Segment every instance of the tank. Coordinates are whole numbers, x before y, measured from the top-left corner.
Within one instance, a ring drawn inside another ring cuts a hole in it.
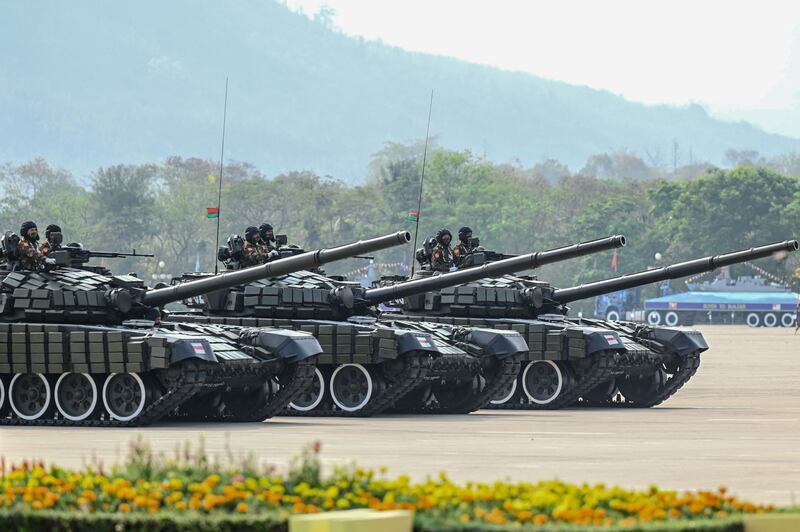
[[[255,283],[185,303],[199,310],[201,314],[173,316],[177,320],[201,323],[234,324],[250,320],[263,325],[289,327],[314,334],[324,349],[317,366],[314,385],[300,399],[291,402],[289,412],[295,415],[372,415],[386,411],[423,411],[433,413],[466,413],[482,407],[519,372],[520,357],[530,351],[517,331],[390,318],[378,320],[373,306],[411,294],[419,294],[438,287],[449,286],[480,278],[533,268],[624,244],[624,237],[614,237],[526,255],[471,269],[379,288],[365,289],[356,283],[328,276],[318,271],[306,271]],[[186,274],[178,283],[197,278],[198,274]]]
[[[770,256],[774,253],[797,251],[797,240],[781,242],[722,255],[712,256],[575,287],[558,289],[533,277],[507,275],[494,279],[483,279],[423,294],[406,296],[383,314],[382,319],[433,321],[451,324],[516,330],[526,338],[530,351],[525,355],[519,375],[491,401],[490,408],[552,409],[580,404],[650,407],[661,403],[681,388],[696,372],[700,363],[700,354],[708,348],[704,338],[696,331],[651,326],[638,323],[567,317],[569,302],[661,281],[688,276],[736,263]],[[492,254],[480,252],[473,258],[475,263]],[[417,278],[423,279],[432,275],[430,271],[420,271]],[[389,278],[386,283],[391,284],[397,281]]]
[[[211,420],[261,421],[277,413],[310,384],[321,347],[312,335],[290,330],[239,325],[160,323],[159,306],[186,298],[200,297],[206,292],[317,266],[332,261],[409,242],[410,234],[404,232],[335,248],[313,251],[267,264],[174,286],[150,289],[135,275],[115,275],[103,267],[85,265],[93,254],[79,246],[68,246],[48,255],[48,268],[41,271],[20,270],[16,261],[18,237],[12,233],[3,234],[0,295],[0,424],[28,425],[129,426],[150,424],[166,416]]]

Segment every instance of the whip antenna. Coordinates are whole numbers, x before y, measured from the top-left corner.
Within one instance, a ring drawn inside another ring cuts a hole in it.
[[[222,133],[221,150],[219,172],[218,197],[217,208],[217,215],[216,238],[215,245],[212,251],[214,255],[214,265],[215,263],[214,273],[218,274],[218,262],[216,258],[217,251],[219,247],[220,222],[221,218],[221,197],[223,173],[224,152],[226,121],[227,106],[228,88],[228,78],[226,75],[224,107],[223,118]]]
[[[421,214],[421,205],[423,193],[424,177],[426,163],[427,151],[429,139],[429,134],[431,118],[432,106],[434,92],[432,88],[430,97],[429,112],[426,131],[426,135],[424,149],[422,166],[420,182],[417,214],[414,238],[412,252],[412,264],[411,275],[413,276],[415,269],[415,259],[413,255],[416,249],[419,226]]]

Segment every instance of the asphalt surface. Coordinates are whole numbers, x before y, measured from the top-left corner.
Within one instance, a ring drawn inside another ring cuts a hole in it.
[[[648,409],[577,409],[547,412],[485,411],[459,416],[393,416],[368,419],[306,418],[279,417],[260,424],[164,424],[138,429],[25,428],[0,427],[0,453],[8,462],[34,457],[70,467],[100,461],[106,466],[125,457],[130,443],[139,433],[158,451],[171,455],[186,440],[196,445],[201,434],[208,453],[224,461],[229,456],[249,454],[283,469],[302,447],[314,441],[321,441],[323,462],[327,467],[356,460],[361,466],[388,466],[390,473],[406,473],[419,480],[445,469],[453,480],[535,480],[557,478],[569,481],[612,484],[640,488],[654,484],[673,489],[697,489],[724,486],[753,501],[800,505],[800,337],[791,329],[752,329],[736,326],[701,327],[711,346],[697,374],[681,391],[659,407]]]

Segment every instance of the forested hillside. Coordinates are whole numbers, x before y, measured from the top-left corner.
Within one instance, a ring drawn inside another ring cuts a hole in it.
[[[509,253],[541,250],[618,233],[628,236],[629,245],[618,253],[618,273],[627,273],[658,265],[800,236],[800,181],[764,167],[739,167],[732,170],[709,169],[706,174],[690,180],[670,179],[621,180],[572,175],[551,182],[520,167],[490,164],[467,153],[438,148],[428,154],[420,230],[421,239],[444,225],[454,231],[467,224],[488,248]],[[172,157],[160,163],[104,167],[93,174],[90,187],[81,187],[69,172],[52,167],[44,160],[0,166],[0,228],[17,231],[22,220],[34,219],[42,230],[49,222],[61,224],[67,241],[79,241],[99,251],[153,251],[157,258],[113,262],[114,271],[136,271],[150,279],[153,274],[169,276],[196,269],[214,270],[216,220],[206,219],[206,207],[216,206],[218,178],[215,161]],[[222,244],[229,233],[243,233],[246,226],[270,222],[292,242],[309,249],[334,245],[404,229],[413,230],[415,225],[404,217],[416,208],[422,152],[417,145],[389,145],[371,161],[372,175],[365,184],[354,186],[304,170],[267,178],[252,165],[239,163],[225,167],[221,214]],[[540,276],[559,286],[613,276],[610,252],[541,269]],[[758,265],[779,277],[800,282],[800,260],[794,255],[784,262],[764,258]],[[411,247],[379,253],[376,262],[410,264]],[[333,264],[327,269],[333,273],[351,272],[365,263],[353,260]],[[382,275],[403,272],[397,265],[381,268]],[[654,260],[656,252],[664,256],[660,264]]]
[[[322,20],[313,21],[275,2],[251,0],[223,3],[209,0],[140,1],[134,3],[50,0],[36,3],[4,1],[0,18],[0,79],[0,161],[22,161],[41,156],[83,178],[99,166],[162,160],[171,155],[207,158],[218,157],[225,77],[230,76],[227,158],[251,162],[270,175],[300,169],[337,177],[349,183],[363,182],[370,157],[388,141],[406,142],[424,136],[430,90],[435,89],[432,129],[441,146],[457,150],[468,149],[500,164],[518,161],[527,166],[552,158],[579,171],[593,154],[631,153],[651,166],[671,168],[696,163],[728,164],[726,150],[755,150],[767,157],[798,151],[800,141],[766,133],[744,123],[732,124],[711,119],[701,107],[678,108],[635,104],[609,93],[430,55],[418,54],[341,35]],[[531,54],[547,54],[548,50],[531,50]]]

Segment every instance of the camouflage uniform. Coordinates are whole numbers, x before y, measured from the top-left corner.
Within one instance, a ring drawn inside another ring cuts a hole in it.
[[[35,271],[37,270],[45,264],[45,255],[36,248],[35,244],[24,238],[20,240],[18,247],[18,256],[20,264],[23,269]]]
[[[432,252],[431,257],[431,269],[435,271],[449,272],[455,266],[453,256],[453,252],[449,244],[452,238],[452,236],[448,229],[443,228],[437,231],[435,238],[437,243]]]
[[[40,246],[39,250],[43,255],[47,255],[52,251],[54,251],[60,248],[60,246],[51,244],[50,242],[46,241]]]
[[[254,244],[247,242],[244,246],[241,259],[240,260],[240,266],[244,268],[264,263],[266,262],[266,258],[262,251],[262,246],[258,243]]]
[[[458,242],[460,243],[453,247],[452,252],[453,256],[453,260],[456,266],[460,266],[463,261],[464,257],[470,252],[469,248],[462,242]]]
[[[468,227],[461,227],[458,233],[459,243],[453,247],[453,255],[455,266],[461,266],[465,258],[472,250],[468,245],[469,240],[472,236],[472,230]]]
[[[433,251],[431,258],[431,270],[436,271],[449,272],[454,265],[453,250],[448,246],[441,244],[437,244]]]

